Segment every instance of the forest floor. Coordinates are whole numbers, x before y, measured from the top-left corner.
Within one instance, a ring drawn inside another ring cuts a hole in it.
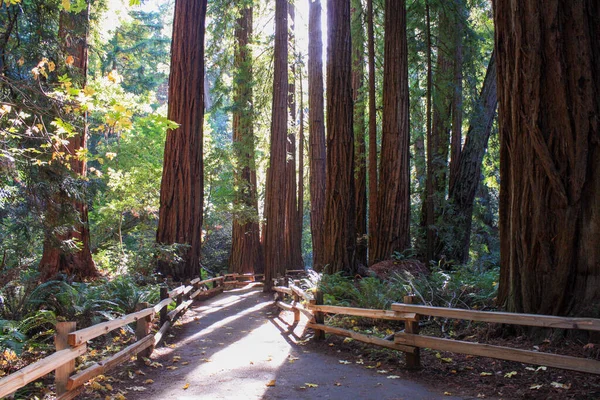
[[[263,293],[257,288],[248,287],[227,292],[207,301],[195,303],[171,332],[164,345],[156,349],[147,364],[134,362],[124,365],[97,385],[78,397],[88,399],[96,398],[138,400],[155,399],[360,399],[567,399],[600,399],[600,379],[596,376],[553,369],[540,369],[522,364],[427,350],[422,351],[423,370],[415,371],[405,370],[402,355],[333,336],[322,342],[309,341],[312,332],[305,330],[304,319],[295,327],[290,325],[294,315],[280,311],[273,303],[272,295]]]

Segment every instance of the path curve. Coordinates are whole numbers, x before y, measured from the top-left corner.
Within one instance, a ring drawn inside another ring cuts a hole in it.
[[[302,336],[304,327],[302,322],[291,333],[289,323],[293,320],[292,313],[280,313],[274,304],[272,294],[263,294],[260,288],[247,287],[226,292],[212,299],[195,303],[171,332],[164,345],[156,349],[152,356],[153,366],[133,364],[123,368],[115,377],[122,381],[113,384],[115,391],[126,391],[126,400],[169,399],[187,400],[196,399],[354,399],[398,399],[425,400],[458,398],[436,393],[417,383],[399,378],[395,379],[361,365],[339,363],[341,358],[315,351]]]

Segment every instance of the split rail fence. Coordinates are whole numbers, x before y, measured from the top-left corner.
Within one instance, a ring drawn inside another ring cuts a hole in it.
[[[149,356],[178,318],[184,314],[195,299],[207,297],[223,291],[226,278],[237,281],[237,275],[232,274],[204,280],[197,278],[170,291],[164,286],[160,288],[160,302],[153,306],[146,303],[138,304],[137,311],[119,318],[78,330],[75,322],[59,322],[56,326],[55,342],[56,352],[5,377],[0,380],[0,398],[7,396],[28,384],[54,371],[57,400],[66,400],[75,398],[83,389],[86,382],[102,374],[131,359],[136,354],[139,360]],[[74,374],[76,358],[87,352],[87,342],[132,323],[136,323],[136,342],[110,357]],[[151,333],[150,329],[155,315],[159,313],[160,329],[155,333]],[[173,310],[168,311],[168,306],[175,301],[176,306]],[[207,284],[212,284],[210,289]]]
[[[403,303],[394,303],[389,310],[380,310],[324,305],[322,293],[318,290],[314,295],[298,287],[298,280],[288,286],[274,286],[275,296],[275,304],[280,308],[294,313],[294,323],[300,322],[300,314],[304,314],[308,320],[307,327],[314,329],[316,339],[323,339],[325,333],[333,334],[363,342],[403,352],[406,357],[407,368],[415,369],[421,366],[420,349],[424,348],[545,366],[595,374],[600,374],[600,361],[596,360],[478,343],[419,335],[419,320],[424,316],[442,317],[452,319],[559,329],[575,329],[600,332],[600,319],[586,318],[573,318],[541,315],[478,311],[452,308],[431,307],[413,304],[416,299],[412,296],[406,296]],[[405,330],[395,334],[393,341],[341,328],[325,325],[324,314],[336,314],[386,320],[405,321]],[[292,299],[290,303],[283,301],[286,296]]]

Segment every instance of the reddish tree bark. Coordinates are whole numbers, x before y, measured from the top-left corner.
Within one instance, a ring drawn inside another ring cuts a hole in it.
[[[297,221],[297,230],[296,234],[297,240],[298,252],[302,258],[302,243],[303,231],[304,209],[304,158],[305,136],[304,132],[305,126],[305,116],[302,81],[302,77],[301,75],[299,80],[300,88],[300,96],[299,117],[300,121],[299,130],[299,141],[298,162],[299,166],[298,181],[298,198]],[[301,269],[304,269],[304,263],[302,259]]]
[[[90,235],[88,221],[88,207],[84,200],[76,201],[63,189],[59,189],[58,193],[52,199],[48,199],[46,205],[46,223],[49,229],[45,237],[42,257],[38,266],[43,280],[50,280],[59,273],[64,273],[75,276],[80,279],[92,278],[99,275],[92,257],[90,247]],[[89,3],[87,8],[78,13],[72,13],[64,11],[60,12],[59,31],[62,52],[65,58],[69,56],[73,57],[70,76],[74,84],[83,88],[86,84],[88,57],[87,42],[89,31]],[[87,149],[87,116],[83,115],[83,132],[69,139],[66,150],[71,157],[69,161],[71,173],[75,175],[77,179],[85,179],[87,172],[87,165],[85,160],[79,158],[77,154]],[[61,219],[65,214],[74,215],[76,220],[66,232],[62,229],[57,229]],[[72,251],[65,248],[68,242],[74,242]]]
[[[326,173],[326,155],[325,140],[324,107],[323,61],[322,50],[321,11],[321,0],[309,1],[309,43],[308,66],[309,106],[309,150],[311,221],[311,232],[313,252],[313,268],[317,271],[321,271],[324,266],[323,260],[324,254],[324,224]]]
[[[354,146],[352,90],[351,86],[352,70],[350,19],[350,0],[328,0],[328,27],[327,98],[327,171],[325,217],[325,253],[324,262],[328,267],[327,271],[331,273],[341,271],[355,274],[357,265],[355,257],[356,245],[354,169]]]
[[[351,4],[352,22],[352,50],[353,54],[352,67],[352,88],[354,107],[355,164],[356,219],[357,244],[356,253],[357,261],[363,265],[367,265],[367,174],[365,133],[366,135],[366,114],[365,99],[363,87],[364,77],[364,64],[365,42],[363,22],[363,10],[361,0],[352,0]]]
[[[600,4],[595,0],[525,0],[517,3],[506,0],[493,0],[498,74],[498,89],[501,160],[500,227],[501,253],[501,268],[499,300],[509,311],[558,315],[575,314],[597,317],[600,298],[600,176],[600,43]]]
[[[465,12],[463,0],[454,0],[452,4],[455,6],[454,15],[454,28],[452,32],[453,48],[453,95],[451,107],[452,121],[452,132],[451,141],[450,160],[449,187],[453,186],[457,178],[462,147],[463,100],[462,92],[463,88],[463,36],[465,24]]]
[[[232,273],[262,273],[264,269],[264,262],[258,218],[257,183],[256,177],[255,148],[253,125],[253,110],[252,106],[253,98],[252,84],[253,78],[251,45],[253,13],[252,6],[241,9],[241,16],[237,19],[235,33],[237,43],[235,51],[235,57],[236,76],[234,83],[233,139],[236,164],[235,175],[236,189],[235,199],[236,211],[234,217],[232,233],[232,247],[229,264]]]
[[[374,233],[372,250],[374,262],[388,259],[394,251],[402,251],[410,246],[409,224],[410,220],[410,206],[409,145],[410,139],[408,75],[408,57],[406,33],[406,0],[385,0],[385,37],[383,111],[382,144],[379,177],[378,204],[378,230]]]
[[[169,80],[169,101],[168,118],[178,123],[178,128],[167,132],[164,156],[160,198],[159,220],[157,232],[157,243],[162,245],[183,244],[188,245],[181,255],[182,261],[174,262],[160,258],[158,264],[158,271],[177,280],[192,278],[200,273],[201,235],[203,216],[203,197],[204,193],[203,170],[204,71],[204,43],[207,0],[176,0],[171,53],[171,72]]]
[[[301,220],[298,220],[297,203],[298,203],[296,173],[296,137],[297,117],[296,90],[295,81],[296,75],[295,34],[295,8],[292,0],[288,4],[288,12],[291,25],[289,35],[289,43],[291,43],[293,57],[293,61],[290,67],[290,72],[288,94],[288,102],[290,123],[288,129],[286,148],[287,153],[286,162],[286,197],[285,220],[285,268],[292,269],[303,269],[303,262],[301,252],[301,239],[298,235],[299,230],[297,225],[301,225]]]
[[[287,4],[287,0],[276,0],[275,17],[274,75],[273,82],[273,92],[272,111],[270,164],[267,174],[265,208],[265,215],[266,219],[264,244],[265,252],[265,291],[270,291],[273,278],[285,272],[285,240],[284,235],[285,227],[286,151],[287,125],[288,67]]]
[[[378,179],[377,175],[378,171],[377,127],[376,104],[375,47],[374,38],[374,20],[373,0],[367,0],[367,30],[368,52],[368,71],[369,113],[369,128],[368,171],[368,234],[369,238],[368,265],[374,264],[373,252],[370,250],[373,246],[373,235],[378,230],[377,221],[377,217]]]

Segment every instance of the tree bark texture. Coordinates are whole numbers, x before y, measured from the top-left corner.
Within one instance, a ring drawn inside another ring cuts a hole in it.
[[[445,213],[445,221],[449,231],[444,236],[450,239],[445,242],[445,253],[448,259],[454,260],[460,263],[468,262],[474,201],[481,181],[481,170],[483,158],[486,150],[497,108],[497,85],[496,58],[494,52],[489,62],[485,78],[474,116],[467,133],[464,148],[461,153],[457,168],[456,177],[449,191],[449,199]]]
[[[288,101],[290,124],[289,122],[286,146],[287,155],[286,160],[286,197],[285,220],[285,268],[292,269],[303,269],[303,262],[301,252],[301,237],[298,237],[298,224],[302,223],[297,218],[297,204],[298,200],[297,195],[296,160],[296,137],[297,121],[296,84],[295,29],[295,8],[292,0],[288,4],[288,13],[290,22],[289,41],[293,53],[289,79],[288,96]]]
[[[234,273],[262,273],[264,269],[264,257],[260,240],[260,232],[258,216],[257,184],[255,154],[255,144],[253,126],[253,79],[251,43],[253,15],[252,6],[241,9],[241,13],[236,22],[235,34],[237,43],[234,59],[236,71],[234,87],[233,138],[235,161],[235,210],[232,233],[232,248],[229,261],[230,271]]]
[[[75,276],[80,279],[92,278],[99,275],[92,257],[90,247],[90,236],[88,218],[88,206],[84,200],[73,200],[71,195],[61,188],[52,199],[47,199],[46,216],[46,222],[49,228],[44,241],[43,252],[39,267],[42,279],[47,280],[52,278],[60,272]],[[86,82],[88,61],[89,5],[79,13],[61,12],[59,20],[59,35],[61,43],[61,49],[64,57],[72,56],[74,60],[70,67],[73,71],[69,74],[73,83],[84,89]],[[85,160],[79,158],[77,154],[87,149],[87,114],[82,117],[83,128],[81,133],[69,139],[66,149],[69,155],[70,173],[75,175],[77,179],[85,179],[87,172],[87,165]],[[60,234],[56,228],[65,213],[75,216],[75,221],[67,231],[60,229]],[[65,244],[70,241],[77,242],[77,247],[70,250],[65,249]]]
[[[410,220],[410,182],[409,169],[410,165],[409,148],[410,138],[408,72],[408,57],[406,31],[406,0],[387,0],[385,4],[385,34],[383,116],[381,156],[379,174],[379,184],[377,208],[378,212],[378,230],[373,234],[374,240],[371,249],[375,262],[389,259],[394,251],[402,251],[410,246],[409,224]]]
[[[361,0],[351,0],[352,46],[352,91],[354,106],[354,119],[355,153],[355,182],[356,204],[356,231],[357,235],[356,256],[358,263],[367,266],[367,174],[365,133],[366,135],[366,108],[364,88],[364,67],[365,39],[363,21],[364,14]]]
[[[324,254],[324,225],[326,174],[326,156],[325,137],[324,104],[323,64],[322,45],[321,16],[322,9],[320,0],[309,0],[309,43],[308,66],[309,104],[309,149],[311,221],[311,230],[313,253],[313,268],[317,271],[321,271],[324,266],[323,260]]]
[[[499,300],[509,311],[560,315],[567,314],[597,316],[600,296],[600,120],[600,4],[595,0],[526,0],[517,3],[505,0],[494,0],[496,49],[498,60],[498,87],[501,158],[500,229],[501,249],[501,270]]]
[[[179,124],[178,128],[167,132],[164,156],[160,198],[159,222],[157,232],[157,243],[165,245],[176,244],[184,244],[188,246],[183,252],[181,262],[173,262],[160,258],[158,264],[158,271],[177,280],[192,278],[200,273],[201,233],[203,218],[203,197],[204,193],[203,160],[204,82],[204,49],[205,21],[207,5],[207,0],[176,0],[174,16],[173,33],[171,52],[171,71],[169,81],[169,97],[168,118]]]
[[[377,130],[376,87],[375,58],[374,19],[373,0],[367,0],[367,32],[368,54],[368,69],[369,117],[369,125],[368,140],[369,144],[368,155],[368,234],[369,238],[368,265],[372,265],[374,262],[373,254],[371,250],[373,243],[373,235],[377,230],[377,212],[378,168]]]
[[[325,217],[325,254],[324,261],[331,273],[342,271],[349,273],[356,273],[356,236],[354,170],[354,142],[352,89],[351,84],[352,72],[350,0],[328,0],[328,26],[327,99],[327,171]]]
[[[305,116],[303,92],[302,76],[300,73],[299,80],[300,90],[299,117],[298,166],[298,195],[296,225],[297,230],[296,235],[297,240],[296,244],[298,248],[297,251],[300,256],[301,261],[302,261],[300,269],[304,269],[304,262],[302,256],[302,246],[304,214],[304,183],[305,179],[304,170],[305,127]]]
[[[264,246],[265,250],[265,292],[271,289],[272,279],[285,272],[285,235],[286,183],[286,141],[288,133],[288,36],[288,21],[287,0],[276,0],[273,91],[272,110],[270,164],[267,174],[265,208],[265,217],[266,217]]]
[[[452,129],[450,159],[449,188],[453,186],[457,176],[460,156],[462,148],[463,99],[463,39],[466,17],[464,0],[454,0],[451,4],[455,6],[454,13],[454,28],[452,32],[453,50],[453,95],[451,107],[452,123]]]

